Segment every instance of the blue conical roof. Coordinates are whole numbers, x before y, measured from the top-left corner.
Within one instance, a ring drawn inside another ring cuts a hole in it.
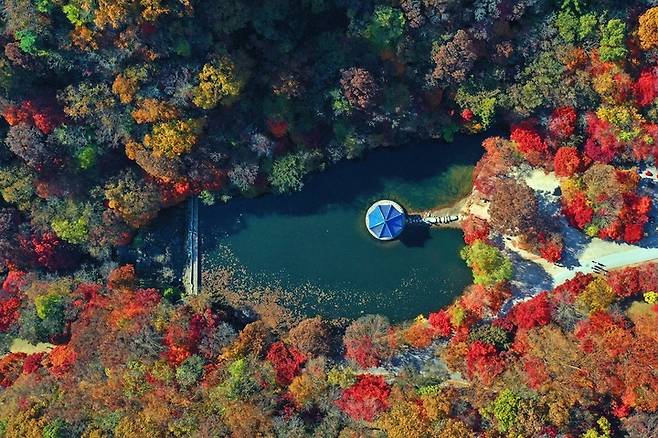
[[[390,201],[380,201],[372,206],[369,210],[366,217],[366,225],[373,236],[379,239],[385,240],[389,240],[398,236],[404,228],[406,220],[404,212],[400,206]]]

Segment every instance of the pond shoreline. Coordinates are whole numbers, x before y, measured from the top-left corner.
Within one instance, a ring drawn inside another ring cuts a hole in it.
[[[394,199],[411,212],[431,212],[436,216],[460,216],[469,204],[472,191],[472,168],[481,155],[481,138],[468,137],[460,140],[462,153],[456,155],[443,145],[431,143],[384,149],[371,154],[367,159],[339,164],[308,179],[303,190],[285,195],[267,195],[254,199],[238,199],[218,206],[199,206],[199,237],[202,290],[213,283],[211,271],[225,269],[235,273],[232,280],[243,299],[254,291],[278,290],[285,298],[281,301],[303,314],[320,314],[330,318],[344,317],[351,318],[374,313],[383,314],[393,320],[405,320],[436,308],[453,299],[471,280],[471,273],[458,255],[464,241],[459,222],[438,225],[444,232],[433,232],[429,226],[410,227],[398,240],[384,243],[375,241],[364,226],[363,219],[367,207],[379,199]]]

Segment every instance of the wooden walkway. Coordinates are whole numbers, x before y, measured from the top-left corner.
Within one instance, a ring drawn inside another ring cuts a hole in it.
[[[194,295],[198,294],[200,283],[199,250],[198,213],[199,201],[197,197],[191,197],[188,201],[188,224],[186,245],[187,261],[187,265],[185,270],[183,279],[185,290],[188,295]]]

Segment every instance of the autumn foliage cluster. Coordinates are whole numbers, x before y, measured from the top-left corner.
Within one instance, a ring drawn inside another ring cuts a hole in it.
[[[69,278],[54,280],[17,272],[9,273],[3,285],[2,336],[22,336],[32,342],[48,342],[53,346],[42,351],[8,353],[0,359],[0,423],[7,436],[20,436],[22,430],[42,431],[56,423],[62,432],[78,435],[106,433],[122,437],[144,434],[158,436],[177,429],[193,435],[212,434],[246,436],[274,433],[277,429],[357,432],[365,425],[399,437],[419,430],[419,436],[475,436],[490,429],[530,436],[553,432],[585,433],[606,423],[614,430],[629,433],[649,427],[658,407],[656,334],[658,304],[651,304],[650,293],[658,289],[658,265],[646,264],[600,274],[580,274],[558,287],[516,304],[507,313],[499,313],[500,305],[510,296],[504,284],[471,287],[451,306],[403,324],[391,325],[384,317],[368,316],[329,330],[329,321],[310,319],[299,322],[307,340],[300,344],[300,335],[294,326],[287,335],[280,327],[268,327],[261,321],[239,322],[231,312],[214,310],[205,297],[175,306],[154,289],[140,289],[131,265],[114,270],[106,283],[82,282]],[[390,367],[400,355],[425,351],[439,355],[446,365],[472,382],[471,386],[453,385],[442,372],[429,368],[421,374],[395,373]],[[341,330],[345,349],[333,347],[325,335]],[[295,345],[323,353],[301,352]],[[36,397],[24,399],[26,391]]]

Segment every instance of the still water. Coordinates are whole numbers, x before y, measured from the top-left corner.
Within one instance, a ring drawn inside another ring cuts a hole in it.
[[[374,150],[363,160],[340,163],[324,172],[312,175],[301,192],[279,196],[269,195],[254,199],[242,199],[199,208],[199,226],[203,270],[226,266],[238,272],[245,287],[273,285],[289,291],[288,304],[302,313],[351,318],[370,313],[380,313],[395,321],[411,318],[438,308],[452,301],[471,280],[470,272],[458,255],[463,243],[461,230],[441,229],[407,228],[398,241],[380,242],[372,238],[365,229],[364,212],[377,199],[393,199],[412,212],[452,203],[470,190],[470,173],[482,153],[479,136],[460,136],[451,144],[437,142]]]

